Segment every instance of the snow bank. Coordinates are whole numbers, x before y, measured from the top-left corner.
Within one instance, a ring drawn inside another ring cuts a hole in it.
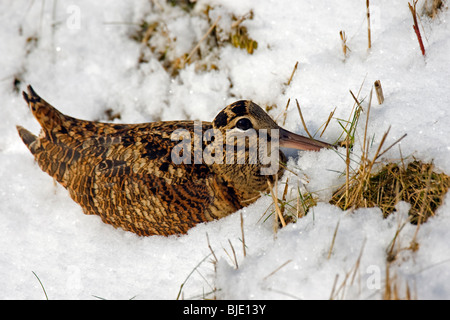
[[[272,219],[264,215],[272,201],[266,195],[252,205],[224,219],[196,227],[185,236],[140,238],[102,223],[99,217],[83,215],[80,207],[71,200],[66,191],[40,170],[17,135],[15,125],[20,124],[37,133],[38,126],[27,109],[19,91],[31,83],[38,93],[65,113],[89,120],[107,120],[107,108],[121,114],[117,122],[137,122],[180,119],[211,120],[226,104],[242,98],[250,99],[261,105],[278,105],[270,113],[275,118],[291,98],[285,128],[301,133],[303,129],[293,102],[298,99],[311,132],[316,132],[336,107],[335,117],[347,119],[354,102],[348,90],[367,98],[374,80],[381,79],[386,103],[372,106],[369,133],[374,139],[374,150],[389,126],[388,146],[406,133],[407,137],[400,143],[402,156],[413,155],[424,161],[433,161],[438,169],[450,174],[450,81],[450,38],[449,11],[445,10],[434,20],[422,17],[427,55],[422,58],[412,26],[412,18],[406,1],[382,1],[372,4],[372,50],[367,50],[365,3],[358,1],[257,1],[200,0],[195,9],[208,5],[212,7],[211,16],[224,16],[220,21],[224,29],[232,14],[239,17],[253,10],[253,19],[243,22],[252,38],[259,43],[253,56],[228,44],[218,51],[217,71],[196,71],[193,65],[186,67],[175,77],[171,77],[155,56],[147,55],[148,63],[138,63],[142,48],[131,36],[143,19],[163,18],[178,55],[189,52],[210,26],[198,11],[191,18],[184,10],[158,2],[164,11],[147,1],[56,1],[52,2],[15,0],[1,2],[0,92],[2,111],[0,150],[0,260],[2,299],[43,299],[44,295],[32,271],[40,278],[50,299],[91,299],[98,297],[109,299],[176,299],[183,283],[181,296],[185,298],[256,299],[381,299],[386,281],[386,267],[395,278],[404,297],[407,284],[418,299],[448,299],[450,295],[450,202],[448,197],[434,218],[421,227],[417,235],[418,251],[400,250],[411,245],[417,228],[406,223],[393,246],[398,258],[388,266],[386,258],[396,234],[405,219],[409,204],[400,203],[396,214],[384,220],[378,208],[344,212],[326,203],[335,187],[341,183],[345,163],[331,150],[294,154],[288,166],[299,175],[288,174],[290,181],[316,193],[321,200],[306,217],[274,233]],[[333,120],[322,138],[333,143],[342,129]],[[340,29],[345,31],[351,51],[344,60],[339,35]],[[384,157],[398,160],[401,150],[396,146]],[[242,250],[241,212],[244,220],[246,257]],[[299,65],[290,85],[285,85],[297,60]],[[219,261],[213,264],[212,250]],[[358,140],[354,152],[358,156]]]

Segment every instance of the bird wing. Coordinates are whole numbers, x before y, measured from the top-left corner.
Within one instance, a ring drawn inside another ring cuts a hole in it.
[[[180,142],[170,139],[171,130],[180,129],[192,130],[193,122],[188,121],[135,124],[112,124],[80,120],[64,115],[41,98],[29,86],[28,93],[24,93],[24,97],[42,128],[41,135],[37,137],[22,127],[17,128],[24,142],[33,154],[41,169],[53,177],[67,189],[74,200],[81,205],[85,213],[100,215],[105,222],[142,235],[183,233],[198,222],[210,220],[206,209],[212,200],[207,187],[207,181],[210,174],[209,167],[204,164],[174,163],[171,159],[171,151]]]

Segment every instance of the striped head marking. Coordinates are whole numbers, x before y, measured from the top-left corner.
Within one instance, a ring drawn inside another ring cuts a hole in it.
[[[250,129],[255,129],[257,132],[262,129],[270,130],[271,129],[279,129],[279,141],[281,147],[292,148],[302,150],[313,150],[317,151],[323,148],[335,147],[333,145],[293,133],[282,128],[259,106],[248,100],[240,100],[226,107],[217,115],[213,121],[213,128],[222,131],[223,134],[228,130],[234,131],[236,128],[239,131],[246,131]]]
[[[246,100],[241,100],[231,104],[223,109],[215,118],[213,122],[213,127],[223,131],[229,129],[237,128],[244,131],[252,128],[257,130],[260,129],[278,129],[279,127],[272,119],[262,108],[250,101]]]

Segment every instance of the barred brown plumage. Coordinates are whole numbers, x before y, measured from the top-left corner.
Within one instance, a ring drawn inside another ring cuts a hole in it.
[[[261,169],[267,165],[260,162],[228,163],[224,161],[209,163],[195,152],[198,145],[220,159],[226,157],[225,145],[229,140],[195,138],[196,121],[165,121],[137,124],[115,124],[81,120],[63,114],[38,96],[30,85],[23,95],[33,114],[42,127],[40,135],[36,136],[21,126],[17,126],[19,134],[41,168],[68,190],[72,199],[80,205],[85,213],[99,215],[104,222],[142,236],[179,234],[184,233],[197,224],[226,216],[256,201],[262,192],[267,190],[267,179],[273,182],[276,174],[281,175],[285,168],[281,166],[271,175],[261,174]],[[331,145],[294,134],[281,128],[254,102],[241,100],[229,105],[218,114],[213,122],[201,122],[200,133],[215,131],[224,134],[235,127],[239,119],[246,118],[245,128],[251,126],[255,129],[278,129],[280,145],[305,150],[317,150]],[[180,140],[173,139],[172,132],[183,130],[195,137],[189,142],[188,154],[184,154],[190,161],[173,161],[173,153]],[[245,159],[249,160],[249,150],[247,146],[244,150]],[[284,160],[284,154],[277,149],[277,153]],[[219,143],[222,148],[214,148]]]

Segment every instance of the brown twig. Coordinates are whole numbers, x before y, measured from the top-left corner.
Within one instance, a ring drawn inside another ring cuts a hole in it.
[[[371,107],[372,101],[372,96],[373,90],[371,89],[369,97],[369,101],[366,114],[366,121],[364,133],[363,152],[363,159],[366,159],[368,155],[368,146],[369,144],[367,139],[367,135],[368,125]]]
[[[425,56],[425,50],[422,39],[418,24],[417,18],[416,5],[418,0],[414,0],[412,5],[408,1],[408,5],[410,10],[413,17],[414,24],[413,27],[414,30],[418,39],[419,45],[423,56]]]
[[[367,17],[368,27],[368,49],[371,49],[371,33],[370,18],[369,1],[370,0],[366,0]]]

